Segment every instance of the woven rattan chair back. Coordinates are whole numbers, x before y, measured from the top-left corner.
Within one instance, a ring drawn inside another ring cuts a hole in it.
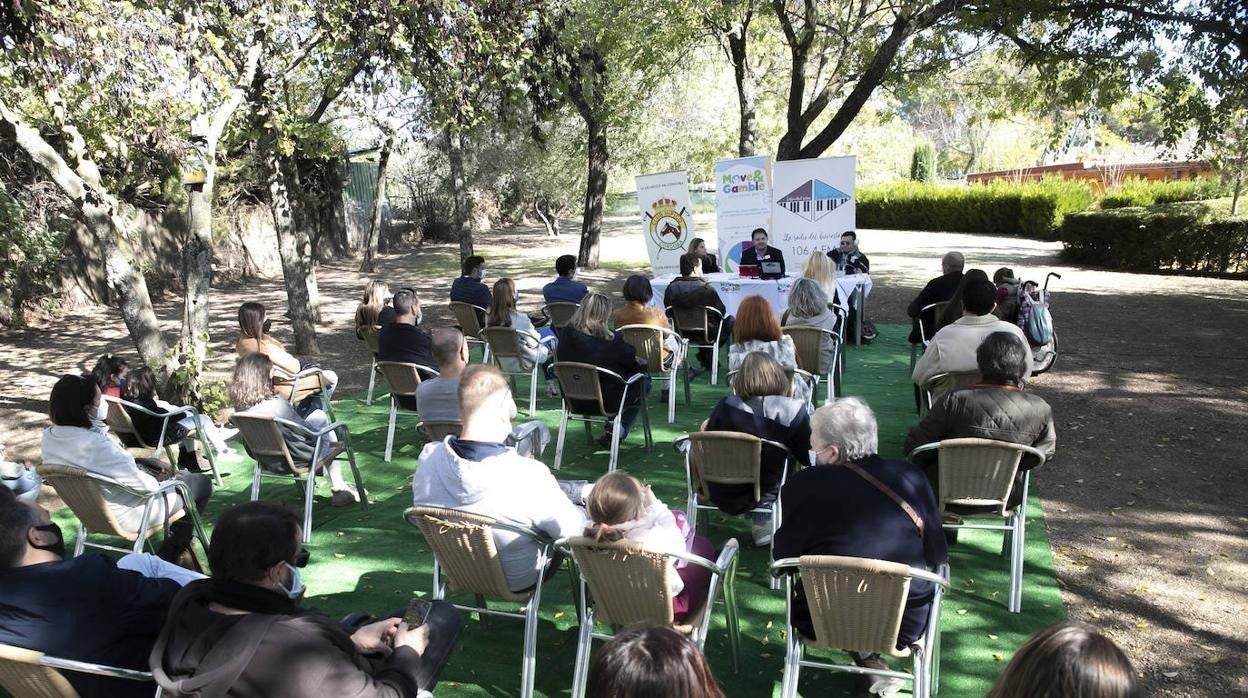
[[[799,368],[814,374],[820,374],[820,362],[823,342],[826,336],[821,328],[802,326],[784,326],[781,331],[786,335],[792,337],[795,347],[797,362]]]
[[[513,358],[531,366],[525,359],[524,353],[519,332],[512,327],[486,327],[481,333],[484,340],[490,348],[491,353],[496,359]]]
[[[452,301],[449,305],[457,323],[458,323],[465,335],[472,338],[476,338],[480,336],[482,328],[479,322],[476,306],[459,301]]]
[[[408,521],[420,530],[446,576],[449,589],[453,592],[466,592],[521,602],[529,597],[527,593],[514,593],[509,590],[495,543],[492,528],[495,522],[493,518],[445,508],[417,506],[408,509],[405,515]]]
[[[939,321],[950,301],[942,301],[936,303],[930,304],[921,309],[918,317],[920,338],[923,345],[927,345],[933,338],[926,333],[929,328],[934,329]]]
[[[660,328],[643,327],[631,326],[620,330],[625,341],[635,349],[637,357],[647,361],[646,371],[650,373],[664,373],[663,363],[664,335]]]
[[[379,351],[379,336],[381,328],[380,326],[369,327],[361,328],[360,332],[369,350],[375,354]]]
[[[904,564],[885,561],[850,557],[809,555],[800,557],[801,583],[805,593],[816,638],[802,638],[807,645],[819,648],[836,648],[863,653],[877,653],[895,656],[909,656],[909,650],[896,650],[896,643],[909,591],[909,568]]]
[[[673,622],[672,601],[667,575],[674,574],[664,555],[644,550],[639,544],[631,541],[599,542],[587,537],[575,537],[568,540],[572,555],[588,587],[594,603],[596,620],[609,625],[630,626],[636,624],[669,625]]]
[[[58,671],[50,667],[40,665],[39,661],[45,655],[37,651],[0,644],[0,686],[11,695],[23,698],[78,698],[78,694],[66,678]]]
[[[414,396],[422,379],[416,364],[400,362],[378,361],[377,366],[382,372],[387,382],[391,387],[391,394],[395,396]]]
[[[723,484],[753,484],[755,501],[761,498],[761,482],[760,475],[762,441],[754,435],[729,431],[702,431],[689,434],[689,453],[691,474],[702,498],[710,500],[708,483]]]
[[[430,442],[443,440],[448,436],[453,435],[458,436],[462,428],[462,422],[458,421],[422,421],[421,427]]]
[[[139,533],[126,530],[114,516],[108,504],[109,485],[88,477],[84,468],[55,464],[45,464],[37,467],[37,473],[43,478],[45,483],[51,485],[59,496],[75,515],[88,533],[103,534],[123,538],[129,541],[135,541]],[[163,527],[165,519],[158,517],[157,521],[143,534],[145,538]],[[180,510],[167,517],[169,522],[176,521],[184,515]]]
[[[593,364],[574,362],[556,362],[553,367],[561,389],[562,395],[571,412],[575,412],[571,407],[571,401],[591,402],[597,405],[597,415],[614,416],[616,410],[608,407],[604,404],[599,372]]]
[[[681,308],[671,307],[671,314],[673,327],[677,333],[683,336],[692,338],[696,341],[709,341],[713,339],[709,331],[709,314],[704,307]]]
[[[981,381],[979,370],[974,371],[962,371],[939,374],[928,380],[926,389],[930,396],[933,404],[942,396],[956,390],[969,387]]]
[[[247,450],[252,457],[258,460],[262,458],[274,458],[283,460],[293,473],[302,473],[308,471],[308,464],[296,464],[289,452],[279,426],[272,417],[266,415],[250,414],[246,412],[236,412],[230,418],[243,440]]]
[[[552,329],[560,328],[565,326],[570,322],[571,318],[579,307],[579,304],[567,302],[552,302],[545,306],[544,311],[550,321],[550,325]]]
[[[995,506],[1002,517],[1008,513],[1006,507],[1024,452],[1023,448],[1015,444],[985,439],[964,438],[941,441],[938,453],[938,487],[942,514],[948,504],[968,506]]]
[[[108,396],[102,396],[107,406],[107,411],[105,422],[109,429],[119,434],[130,434],[141,448],[152,448],[153,446],[145,441],[133,423],[132,419],[119,398]]]

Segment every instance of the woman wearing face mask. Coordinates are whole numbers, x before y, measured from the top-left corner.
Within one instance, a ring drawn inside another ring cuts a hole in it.
[[[102,395],[94,378],[89,375],[63,375],[54,386],[50,396],[49,416],[52,423],[42,434],[42,463],[75,466],[110,478],[139,491],[153,491],[158,485],[156,478],[146,472],[124,448],[107,434],[92,428],[93,422],[102,421],[104,410]],[[114,492],[106,494],[110,510],[121,526],[130,531],[137,531],[141,527],[144,505],[142,499],[126,493]],[[170,525],[169,532],[157,554],[166,560],[177,561],[187,549],[192,536],[192,525],[185,518]],[[197,508],[200,512],[213,491],[209,476],[179,471],[175,476],[187,484]],[[183,503],[175,494],[166,496],[169,515],[181,510]]]
[[[188,584],[173,601],[166,623],[152,650],[150,662],[156,682],[176,695],[227,695],[297,698],[316,696],[352,696],[357,698],[424,695],[433,689],[437,676],[457,641],[463,620],[448,602],[434,602],[420,627],[411,627],[398,616],[354,627],[299,605],[304,589],[300,573],[310,557],[301,545],[301,529],[296,515],[281,505],[250,501],[222,513],[213,532],[208,554],[213,577]]]

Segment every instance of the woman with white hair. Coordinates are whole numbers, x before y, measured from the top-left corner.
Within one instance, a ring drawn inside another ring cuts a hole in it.
[[[833,400],[816,410],[811,419],[811,445],[817,465],[802,469],[788,479],[780,494],[784,518],[773,540],[772,554],[775,559],[813,555],[833,555],[885,560],[932,569],[947,561],[947,548],[935,495],[925,475],[917,466],[902,460],[885,460],[878,455],[878,427],[873,412],[863,400],[851,397]],[[923,635],[935,588],[929,581],[913,580],[898,636],[897,648],[905,648]],[[795,631],[810,639],[815,637],[801,584],[795,589],[793,623]],[[880,656],[851,653],[857,665],[875,668],[888,668]],[[882,694],[892,688],[887,678],[873,684],[873,692]],[[905,502],[922,520],[923,531],[895,498]]]
[[[789,305],[782,320],[784,326],[804,326],[817,327],[834,332],[838,332],[838,318],[829,308],[828,298],[817,282],[807,278],[798,278],[792,285],[789,297]],[[824,334],[821,346],[818,374],[826,374],[833,371],[835,358],[835,340]]]

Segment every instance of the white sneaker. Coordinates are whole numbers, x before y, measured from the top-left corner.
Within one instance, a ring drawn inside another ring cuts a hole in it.
[[[902,679],[891,677],[884,677],[875,681],[868,690],[872,693],[881,696],[892,696],[899,692],[905,683]]]
[[[217,431],[217,438],[223,443],[236,436],[239,432],[238,428],[228,427],[219,427]]]
[[[772,540],[772,532],[770,523],[769,521],[763,524],[754,524],[751,529],[754,544],[758,547],[765,547],[770,545]]]

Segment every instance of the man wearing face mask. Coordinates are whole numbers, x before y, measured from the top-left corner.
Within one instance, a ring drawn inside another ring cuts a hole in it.
[[[263,696],[270,698],[299,698],[315,696],[352,696],[356,698],[428,696],[457,641],[463,620],[453,606],[443,601],[433,602],[422,626],[411,628],[397,616],[357,626],[335,621],[319,611],[300,607],[304,590],[300,571],[309,561],[297,515],[281,505],[257,501],[235,506],[221,515],[213,532],[208,554],[213,576],[187,585],[172,602],[167,621],[148,657],[155,681],[176,695]]]
[[[52,656],[146,671],[148,655],[179,586],[202,576],[146,555],[129,554],[116,564],[100,553],[88,553],[65,560],[64,540],[60,528],[52,522],[47,512],[34,503],[18,500],[9,489],[0,488],[0,607],[0,643],[38,650]],[[66,676],[82,698],[152,696],[152,684],[65,671]]]
[[[483,281],[486,275],[485,259],[477,255],[472,255],[463,260],[461,265],[462,275],[453,281],[449,297],[450,301],[468,303],[483,309],[488,308],[491,301],[491,293],[489,288]],[[478,310],[478,322],[484,327],[485,319],[484,310]]]
[[[577,261],[574,255],[562,255],[556,259],[557,278],[543,287],[543,296],[546,303],[561,302],[567,302],[579,304],[588,291],[587,286],[574,280],[577,272]]]
[[[432,368],[437,365],[432,354],[432,341],[429,333],[418,327],[423,318],[418,297],[413,289],[404,288],[395,293],[392,303],[396,313],[395,321],[383,327],[378,336],[378,360],[411,363]],[[416,400],[412,397],[399,396],[399,403],[404,409],[416,410]]]

